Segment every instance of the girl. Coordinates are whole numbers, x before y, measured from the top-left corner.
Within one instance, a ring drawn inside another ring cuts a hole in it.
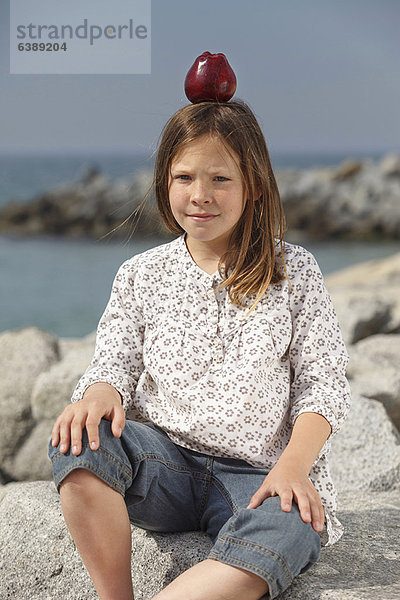
[[[327,464],[331,436],[338,431],[349,409],[349,389],[345,374],[348,357],[330,298],[314,256],[301,247],[283,242],[283,220],[281,202],[263,134],[251,109],[243,101],[203,102],[183,107],[166,122],[159,147],[153,182],[161,217],[177,239],[124,261],[116,275],[107,307],[99,323],[93,360],[73,391],[72,402],[55,421],[49,453],[67,524],[101,599],[132,600],[130,523],[155,531],[204,530],[214,542],[209,557],[182,574],[157,595],[156,600],[255,600],[267,593],[272,599],[287,589],[295,576],[309,568],[319,557],[324,519],[330,544],[338,540],[343,530],[335,515],[336,495]]]

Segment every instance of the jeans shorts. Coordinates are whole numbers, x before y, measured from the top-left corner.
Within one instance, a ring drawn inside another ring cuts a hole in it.
[[[294,578],[305,571],[318,560],[321,547],[319,534],[314,531],[310,523],[303,522],[295,501],[290,512],[281,511],[279,496],[268,498],[257,509],[246,509],[251,497],[262,483],[269,470],[257,468],[242,460],[212,456],[187,449],[174,443],[163,430],[152,424],[128,420],[120,438],[113,437],[110,421],[103,419],[99,426],[100,446],[96,451],[90,450],[86,430],[83,434],[81,455],[76,456],[71,453],[61,454],[58,447],[53,448],[49,442],[49,456],[52,462],[54,480],[58,490],[62,480],[76,467],[90,470],[124,497],[131,523],[145,529],[160,532],[176,532],[200,530],[208,534],[214,544],[207,558],[241,568],[259,576],[268,583],[270,597],[274,598],[288,588]]]

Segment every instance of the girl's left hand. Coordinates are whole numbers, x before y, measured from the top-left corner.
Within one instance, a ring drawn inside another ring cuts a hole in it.
[[[279,464],[279,461],[271,470],[260,487],[252,497],[247,508],[252,509],[256,508],[261,505],[264,500],[269,497],[279,495],[281,499],[281,507],[283,511],[288,512],[291,510],[293,500],[297,502],[301,517],[305,523],[311,522],[315,531],[322,532],[325,517],[323,507],[318,493],[306,474],[295,465],[289,463]]]

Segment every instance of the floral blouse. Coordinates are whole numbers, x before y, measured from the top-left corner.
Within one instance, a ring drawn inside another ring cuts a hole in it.
[[[332,426],[332,435],[337,432],[348,413],[350,401],[349,385],[345,375],[348,357],[334,309],[315,258],[305,248],[285,242],[285,262],[289,278],[270,286],[254,310],[247,314],[253,298],[248,298],[248,308],[232,305],[226,289],[216,290],[221,278],[218,272],[208,275],[192,260],[183,235],[172,241],[134,256],[121,265],[114,279],[110,298],[98,325],[95,352],[90,364],[76,386],[71,401],[80,401],[87,387],[96,382],[107,382],[120,392],[128,418],[154,423],[165,431],[173,442],[190,449],[208,454],[242,459],[257,467],[271,469],[288,443],[295,419],[303,412],[315,412],[324,416]],[[330,448],[329,437],[312,467],[309,477],[319,493],[325,510],[329,546],[341,537],[343,528],[336,516],[336,491],[330,475],[327,458]],[[280,245],[277,241],[277,260],[282,263]]]

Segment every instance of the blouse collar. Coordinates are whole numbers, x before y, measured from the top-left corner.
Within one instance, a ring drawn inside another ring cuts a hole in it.
[[[208,287],[213,287],[213,285],[221,283],[223,280],[217,269],[213,274],[209,274],[199,267],[192,257],[187,247],[185,239],[187,233],[183,233],[177,240],[177,248],[179,256],[183,263],[185,269],[198,280]]]

